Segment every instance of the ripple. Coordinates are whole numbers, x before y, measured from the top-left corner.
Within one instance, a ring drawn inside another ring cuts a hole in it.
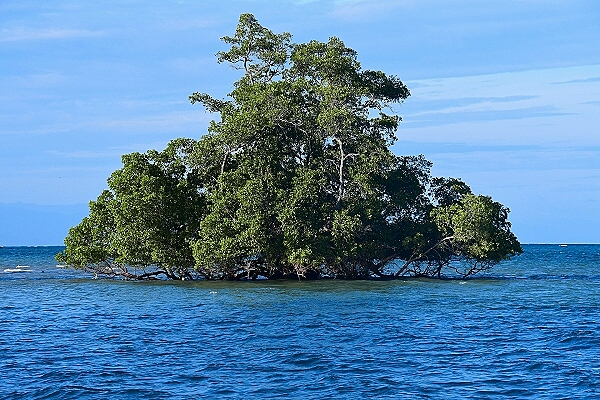
[[[386,282],[295,282],[225,283],[139,283],[63,278],[64,270],[53,267],[57,274],[42,278],[37,264],[24,259],[1,265],[30,265],[33,272],[26,274],[3,274],[0,278],[0,398],[188,398],[192,397],[275,398],[524,398],[597,398],[600,376],[597,361],[600,357],[600,288],[595,255],[586,247],[587,267],[582,267],[575,255],[578,246],[554,247],[573,256],[566,261],[542,246],[535,257],[525,254],[514,263],[501,264],[494,275],[462,281],[411,280]]]

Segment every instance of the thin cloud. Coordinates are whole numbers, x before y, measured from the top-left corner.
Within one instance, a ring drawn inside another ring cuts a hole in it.
[[[56,86],[64,83],[67,79],[64,75],[56,72],[47,72],[49,73],[26,75],[28,76],[20,76],[14,77],[10,79],[20,87],[35,88],[40,88]]]
[[[408,108],[412,111],[414,111],[413,115],[415,115],[420,108],[424,113],[438,112],[444,110],[462,108],[470,106],[494,103],[509,103],[535,99],[539,96],[529,95],[510,95],[512,96],[490,97],[470,97],[451,99],[430,99],[420,100],[417,98],[408,100],[409,103]]]
[[[3,29],[0,33],[0,42],[14,42],[21,41],[44,40],[72,39],[107,36],[108,32],[104,31],[81,30],[77,29],[41,29],[19,28],[15,28],[13,29]]]
[[[552,84],[561,84],[580,83],[587,83],[600,82],[600,77],[592,77],[590,78],[580,79],[570,80],[568,81],[552,82]]]
[[[86,159],[93,158],[113,158],[118,157],[124,153],[120,150],[98,152],[83,150],[79,151],[67,152],[47,151],[46,154],[54,155],[65,158],[82,158]]]
[[[159,27],[170,31],[193,30],[202,29],[211,27],[218,26],[220,21],[216,21],[215,19],[199,18],[191,18],[189,19],[167,20],[158,24]]]
[[[563,112],[554,107],[548,106],[535,107],[501,110],[469,111],[467,112],[439,112],[425,113],[411,117],[410,115],[404,116],[403,123],[407,127],[414,127],[433,126],[474,122],[505,120],[518,120],[531,118],[550,117],[559,117],[573,114]]]
[[[451,142],[447,141],[433,142],[407,141],[400,140],[394,144],[394,149],[405,154],[417,154],[422,153],[430,156],[433,154],[443,154],[458,153],[463,154],[481,152],[495,152],[499,153],[514,152],[520,152],[537,151],[544,148],[538,144],[529,145],[517,144],[480,143],[460,142]]]
[[[336,17],[351,20],[362,20],[375,17],[377,15],[388,12],[393,9],[412,4],[412,1],[400,1],[378,0],[339,0],[335,2],[335,6],[332,14]]]
[[[108,158],[118,160],[120,160],[122,155],[137,152],[145,152],[149,149],[164,149],[167,145],[167,139],[162,141],[144,142],[132,143],[126,146],[111,147],[98,151],[85,150],[65,151],[50,150],[45,152],[47,154],[58,158],[69,159],[91,159]],[[65,166],[61,166],[59,170],[61,171],[65,169]],[[70,167],[70,169],[78,169],[81,167]]]
[[[139,132],[155,132],[180,134],[183,132],[190,132],[190,129],[195,129],[206,126],[210,120],[215,118],[210,114],[197,110],[193,111],[181,111],[164,114],[152,115],[135,115],[128,118],[104,118],[87,121],[90,128],[98,131],[107,130],[113,132],[117,132],[121,131],[130,133]]]

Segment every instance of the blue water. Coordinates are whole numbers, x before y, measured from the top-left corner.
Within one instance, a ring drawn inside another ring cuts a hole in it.
[[[385,282],[318,281],[314,282],[128,282],[92,279],[86,274],[58,268],[52,256],[62,248],[0,248],[0,398],[302,398],[597,398],[600,394],[600,245],[526,245],[522,256],[496,267],[488,276],[467,281],[412,280]]]

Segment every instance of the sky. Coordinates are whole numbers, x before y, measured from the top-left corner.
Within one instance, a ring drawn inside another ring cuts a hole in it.
[[[1,0],[0,5],[0,245],[60,245],[69,228],[87,215],[87,204],[101,193],[111,172],[121,167],[121,154],[164,148],[169,140],[179,137],[201,138],[213,116],[186,99],[196,90],[225,98],[240,72],[216,61],[215,53],[228,48],[218,38],[233,34],[241,13],[253,13],[261,24],[278,33],[291,32],[296,43],[338,37],[357,52],[361,66],[399,76],[412,92],[410,97],[394,110],[403,117],[393,149],[398,155],[422,154],[434,163],[433,175],[460,177],[477,193],[487,195],[509,207],[513,230],[522,243],[600,243],[600,1],[506,0],[322,0],[172,1],[107,0],[100,2],[55,0]]]

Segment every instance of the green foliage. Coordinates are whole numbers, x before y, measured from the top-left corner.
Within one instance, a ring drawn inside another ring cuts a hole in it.
[[[432,217],[443,237],[451,238],[452,250],[456,255],[484,265],[491,265],[522,252],[521,247],[515,236],[510,230],[511,224],[507,220],[509,210],[501,204],[493,201],[490,197],[467,194],[458,202],[445,206],[435,208],[432,212]]]
[[[247,77],[251,83],[259,81],[269,81],[280,73],[288,57],[291,35],[288,33],[276,34],[260,25],[255,17],[251,14],[241,14],[239,24],[233,37],[225,36],[220,40],[232,45],[228,52],[217,52],[218,63],[227,62],[239,69],[244,69]]]
[[[111,244],[114,239],[115,229],[115,224],[110,206],[114,198],[112,192],[104,190],[96,201],[89,202],[90,212],[89,216],[85,217],[80,224],[70,229],[68,235],[65,239],[65,251],[56,255],[57,261],[67,264],[78,269],[84,269],[88,267],[95,269],[103,269],[111,266],[106,263],[113,258],[111,251]]]
[[[195,263],[190,246],[191,241],[195,239],[198,231],[198,223],[205,209],[205,200],[199,189],[196,171],[189,169],[186,157],[194,147],[194,140],[180,139],[170,143],[163,152],[149,151],[145,154],[134,153],[123,156],[123,168],[114,172],[108,180],[109,190],[104,191],[95,202],[90,202],[90,215],[70,231],[65,241],[66,249],[57,256],[58,260],[76,268],[90,269],[96,273],[129,278],[153,278],[161,274],[173,279],[192,278],[190,271]]]
[[[388,278],[407,275],[442,276],[442,268],[460,276],[469,276],[522,251],[509,226],[508,209],[486,197],[473,195],[469,187],[458,179],[433,178],[430,174],[431,163],[420,156],[396,156],[390,151],[400,119],[389,107],[402,102],[411,94],[399,78],[381,72],[362,69],[355,52],[335,37],[326,42],[291,43],[290,33],[276,34],[261,26],[251,14],[242,14],[234,36],[221,39],[232,47],[217,58],[244,72],[226,99],[217,99],[198,91],[189,96],[191,104],[198,103],[219,116],[200,140],[176,139],[162,152],[133,153],[123,157],[123,168],[113,173],[108,181],[109,189],[90,205],[90,215],[68,233],[65,251],[57,256],[63,263],[102,274],[123,276],[129,279],[153,278],[162,275],[175,279],[207,278],[212,279],[298,278],[332,277],[353,279]],[[455,267],[459,261],[468,263],[465,271]]]

